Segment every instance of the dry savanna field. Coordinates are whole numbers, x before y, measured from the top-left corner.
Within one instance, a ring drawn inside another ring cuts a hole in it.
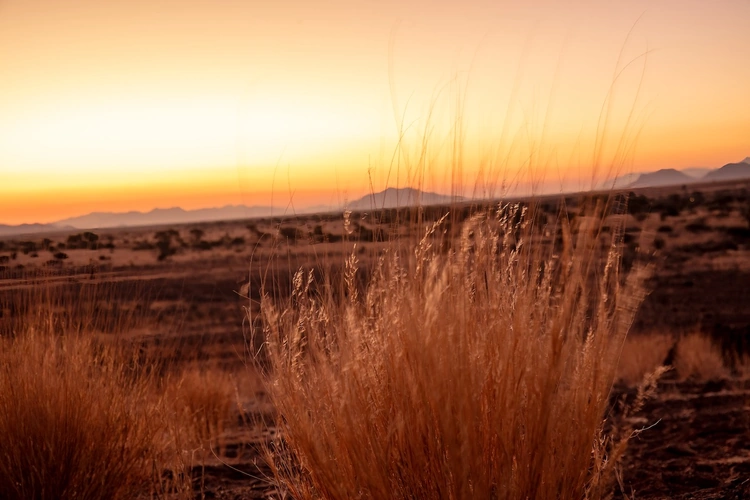
[[[180,225],[64,232],[0,238],[0,498],[428,498],[744,498],[750,489],[750,183],[736,182],[490,203],[297,216]]]

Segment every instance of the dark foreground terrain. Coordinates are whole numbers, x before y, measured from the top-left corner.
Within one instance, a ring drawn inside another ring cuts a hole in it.
[[[656,499],[741,499],[750,497],[750,381],[728,381],[703,383],[674,381],[667,375],[660,385],[656,396],[649,400],[642,411],[629,417],[629,423],[637,429],[646,429],[631,440],[622,465],[622,491],[618,488],[617,498]],[[250,442],[249,433],[237,433],[231,437],[228,456],[221,461],[215,460],[195,470],[197,483],[203,474],[204,498],[238,499],[275,497],[277,493],[269,480],[271,473],[255,443]],[[614,393],[613,398],[632,396],[633,391],[620,386]]]

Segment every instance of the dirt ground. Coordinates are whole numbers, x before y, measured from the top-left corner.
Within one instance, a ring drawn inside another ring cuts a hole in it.
[[[9,298],[21,288],[33,294],[40,284],[65,287],[74,295],[97,285],[108,291],[97,306],[107,310],[130,311],[137,319],[126,334],[146,348],[176,363],[202,362],[227,371],[246,369],[253,349],[246,312],[254,309],[261,283],[282,296],[289,287],[290,276],[299,266],[326,266],[355,251],[364,267],[387,245],[379,235],[399,231],[395,212],[374,219],[372,214],[353,214],[347,222],[340,214],[198,224],[170,227],[77,231],[0,240],[0,329],[11,329],[20,306]],[[633,334],[667,333],[676,337],[699,330],[711,336],[720,345],[728,362],[750,351],[750,219],[750,186],[738,184],[654,190],[632,193],[628,210],[608,218],[611,228],[621,221],[625,232],[624,265],[645,257],[654,266],[648,293],[634,324]],[[670,372],[659,383],[657,393],[628,423],[644,431],[631,441],[623,463],[620,497],[643,499],[670,498],[750,498],[750,381],[736,373],[724,381],[679,380]],[[219,458],[210,457],[194,469],[197,488],[205,498],[237,499],[276,496],[257,445],[264,439],[244,416],[225,435],[226,446]],[[242,402],[244,411],[255,416],[271,411],[259,393]],[[618,384],[613,391],[612,402],[633,397],[634,389]],[[560,208],[549,198],[547,215],[555,214]],[[555,238],[556,227],[539,234],[541,238]],[[612,422],[619,422],[618,405],[613,404]],[[462,221],[449,218],[450,232]]]

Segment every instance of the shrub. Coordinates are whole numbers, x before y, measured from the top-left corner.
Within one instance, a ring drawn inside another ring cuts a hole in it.
[[[25,241],[20,243],[21,249],[23,254],[26,255],[37,252],[38,248],[36,243],[32,241]]]
[[[348,258],[340,284],[330,276],[318,282],[312,273],[297,272],[289,301],[280,304],[265,294],[260,303],[266,344],[260,364],[267,363],[268,389],[279,415],[277,421],[286,442],[272,443],[271,463],[279,483],[295,498],[565,498],[600,497],[611,489],[612,471],[621,448],[611,448],[602,426],[621,345],[641,297],[642,269],[638,266],[626,279],[619,274],[618,254],[596,256],[599,246],[584,222],[575,241],[566,229],[562,247],[553,252],[522,243],[529,227],[524,217],[515,225],[519,210],[503,209],[496,216],[476,216],[466,222],[458,249],[442,254],[429,244],[438,224],[432,226],[407,260],[393,247],[378,260],[366,286],[360,286],[355,255]]]
[[[750,240],[750,227],[746,228],[741,226],[731,226],[723,228],[727,235],[735,241],[740,242],[745,242]]]
[[[303,230],[297,227],[293,226],[281,226],[278,231],[281,237],[286,239],[293,243],[299,240],[304,239],[307,235]]]
[[[202,229],[198,228],[194,228],[190,230],[190,233],[193,243],[196,244],[201,241],[205,233]]]
[[[195,248],[199,250],[203,250],[205,251],[213,249],[213,246],[211,242],[203,240],[201,240],[196,244]]]
[[[156,246],[150,242],[143,240],[139,241],[137,241],[132,248],[135,251],[137,251],[152,250],[156,248]]]
[[[651,208],[652,202],[647,196],[637,194],[633,192],[630,192],[627,198],[627,212],[634,216],[643,215],[647,216]],[[645,216],[644,219],[640,219],[645,221]]]
[[[687,224],[685,227],[686,230],[692,233],[698,233],[707,232],[711,231],[711,227],[707,225],[704,221],[700,220],[702,221],[697,221],[693,223]]]
[[[723,240],[719,241],[713,240],[709,240],[709,241],[697,243],[683,245],[678,248],[680,251],[688,253],[696,253],[701,254],[715,252],[721,252],[733,250],[738,250],[739,247],[737,243],[729,240]]]

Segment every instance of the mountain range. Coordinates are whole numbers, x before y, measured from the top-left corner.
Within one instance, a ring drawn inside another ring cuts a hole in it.
[[[145,213],[134,211],[122,213],[96,212],[81,216],[69,218],[48,224],[0,225],[0,237],[14,235],[63,231],[69,230],[144,226],[245,219],[280,215],[280,209],[267,206],[228,205],[223,207],[187,210],[178,207],[163,209],[158,208]],[[604,189],[641,188],[689,184],[703,182],[714,182],[750,179],[750,156],[739,162],[727,164],[717,169],[694,167],[681,170],[671,169],[664,169],[653,172],[638,174],[629,174],[607,181],[600,186]],[[409,188],[389,188],[380,192],[367,195],[346,204],[345,209],[358,211],[409,206],[417,204],[426,205],[439,205],[464,200],[461,198]],[[341,207],[315,206],[296,211],[296,213],[316,213],[340,211]]]
[[[626,187],[633,188],[656,187],[678,185],[705,182],[716,182],[746,179],[750,179],[750,156],[740,162],[727,164],[717,169],[691,168],[682,170],[670,169],[662,169],[655,172],[644,173],[639,175],[636,180]]]

